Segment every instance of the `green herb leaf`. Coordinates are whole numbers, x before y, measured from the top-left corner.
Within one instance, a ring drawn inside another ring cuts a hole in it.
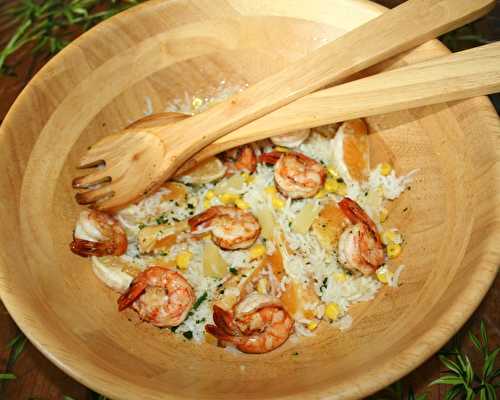
[[[482,352],[482,346],[479,340],[472,332],[468,332],[468,336],[470,340],[476,348],[477,350]]]
[[[192,331],[186,331],[188,332],[184,332],[183,335],[186,339],[191,340],[193,338],[193,334]]]
[[[486,328],[484,322],[485,321],[481,321],[480,326],[480,332],[482,340],[483,346],[486,350],[488,347],[488,337],[486,332]]]
[[[438,379],[431,382],[430,385],[442,384],[449,385],[460,385],[464,384],[464,381],[462,377],[454,375],[447,375],[443,376]]]
[[[229,270],[230,273],[234,275],[237,275],[238,272],[236,268],[230,267]]]
[[[483,368],[483,381],[488,381],[494,371],[493,369],[496,359],[497,356],[500,351],[500,348],[496,348],[493,352],[490,353],[486,356]]]
[[[207,299],[209,293],[205,292],[197,299],[192,308],[192,312],[193,311],[197,310],[202,303]]]
[[[16,376],[14,374],[10,373],[0,373],[0,380],[12,380],[16,379]]]
[[[462,386],[453,386],[446,394],[444,400],[452,400],[456,398],[459,394],[465,393],[464,387]]]
[[[486,399],[489,400],[496,400],[497,398],[496,393],[495,386],[488,383],[486,384],[485,385],[486,392],[487,394]]]
[[[459,365],[450,359],[442,355],[439,355],[438,357],[441,362],[450,370],[458,374],[459,376],[461,370]]]

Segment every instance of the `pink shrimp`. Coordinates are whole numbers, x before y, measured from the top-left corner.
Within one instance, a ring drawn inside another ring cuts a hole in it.
[[[352,225],[346,228],[339,238],[339,259],[347,268],[358,270],[364,274],[369,275],[378,269],[384,262],[384,255],[382,243],[376,225],[360,206],[356,202],[349,198],[345,198],[339,202],[339,206]]]
[[[125,253],[128,245],[126,233],[122,226],[111,216],[102,212],[93,210],[82,212],[79,223],[83,225],[90,226],[97,236],[104,238],[103,240],[88,240],[78,237],[73,232],[73,240],[70,244],[70,248],[72,252],[83,257],[98,256],[119,256]]]
[[[139,315],[142,320],[149,322],[158,327],[163,327],[176,326],[183,322],[194,303],[195,299],[195,294],[193,288],[185,278],[178,272],[166,268],[155,266],[151,266],[142,272],[134,279],[126,292],[118,298],[119,312],[131,306]]]
[[[308,198],[312,197],[317,194],[325,182],[326,176],[326,170],[320,163],[298,152],[270,152],[261,155],[260,160],[266,163],[275,164],[274,173],[274,178],[276,187],[283,196],[293,199]]]
[[[259,354],[270,352],[283,344],[289,337],[293,330],[294,322],[292,318],[283,306],[279,299],[254,292],[238,303],[231,313],[215,305],[213,314],[215,325],[207,325],[205,328],[207,332],[219,339],[219,345],[234,344],[241,352]]]

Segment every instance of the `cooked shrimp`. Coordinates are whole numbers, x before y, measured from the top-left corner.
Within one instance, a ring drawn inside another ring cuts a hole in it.
[[[120,256],[126,252],[128,243],[126,233],[122,226],[111,216],[102,212],[93,210],[91,211],[83,211],[80,216],[77,226],[73,234],[73,240],[69,246],[72,252],[83,257],[98,256]]]
[[[271,139],[272,143],[278,146],[282,146],[292,148],[298,147],[308,138],[310,133],[310,129],[303,129],[284,134],[272,137]]]
[[[274,350],[285,342],[293,331],[294,321],[277,298],[257,293],[252,293],[236,305],[231,313],[215,305],[213,314],[215,325],[209,325],[205,327],[207,332],[218,338],[220,345],[232,343],[241,351],[247,353],[261,354]]]
[[[204,233],[210,230],[213,242],[223,249],[228,250],[244,249],[249,247],[255,242],[259,235],[261,230],[260,226],[257,220],[251,213],[232,206],[214,206],[189,219],[188,222],[193,233]]]
[[[167,268],[152,266],[141,272],[132,282],[127,291],[118,300],[119,312],[131,306],[139,315],[142,320],[149,322],[158,327],[163,327],[176,326],[183,322],[194,303],[195,299],[195,294],[193,288],[189,283],[180,273]]]
[[[253,149],[250,145],[243,146],[232,149],[225,152],[225,160],[224,165],[227,167],[226,172],[226,176],[232,175],[238,171],[246,172],[251,173],[255,172],[257,163],[257,158]]]
[[[274,173],[275,184],[281,194],[292,199],[309,198],[317,194],[323,185],[326,177],[326,170],[320,163],[300,153],[294,152],[283,153],[277,152],[270,152],[262,155],[261,160],[266,163],[275,164]]]
[[[345,198],[338,204],[352,225],[341,234],[339,241],[339,260],[349,269],[354,269],[359,271],[366,275],[370,274],[377,270],[384,262],[384,254],[381,239],[375,224],[371,219],[357,203],[349,198]]]

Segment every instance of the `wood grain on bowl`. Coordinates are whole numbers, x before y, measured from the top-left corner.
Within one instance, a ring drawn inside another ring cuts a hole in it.
[[[499,172],[498,153],[499,121],[488,100],[483,98],[373,117],[368,120],[377,153],[389,157],[400,172],[420,169],[411,190],[400,199],[397,207],[409,207],[410,213],[393,213],[394,224],[407,234],[408,244],[400,261],[406,265],[400,290],[386,290],[365,308],[354,313],[354,326],[347,334],[324,329],[318,337],[290,344],[264,356],[236,355],[209,345],[195,346],[147,325],[129,323],[126,314],[116,313],[116,296],[97,282],[86,261],[73,256],[67,248],[77,211],[70,183],[79,154],[91,143],[143,116],[149,99],[155,111],[161,111],[185,94],[210,95],[221,87],[245,86],[265,77],[327,41],[379,14],[384,8],[364,1],[316,0],[292,5],[286,0],[248,2],[240,0],[209,2],[188,0],[171,2],[155,1],[128,12],[81,37],[47,65],[23,92],[5,119],[0,136],[0,165],[3,169],[1,215],[6,228],[0,232],[0,294],[12,316],[34,344],[59,367],[89,387],[116,399],[235,398],[332,398],[357,399],[383,387],[418,366],[454,334],[476,308],[495,276],[499,259]],[[446,54],[446,50],[436,41],[371,70],[394,67]]]

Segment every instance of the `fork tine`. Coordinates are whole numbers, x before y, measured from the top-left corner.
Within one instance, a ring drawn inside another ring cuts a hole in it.
[[[72,184],[73,188],[77,189],[81,188],[85,189],[97,185],[111,182],[112,179],[108,170],[106,169],[100,169],[93,172],[87,175],[77,177],[73,179]]]
[[[95,189],[88,190],[84,192],[77,193],[75,196],[77,203],[81,205],[91,205],[96,203],[101,200],[109,198],[114,195],[114,191],[112,190],[106,185],[106,186]]]
[[[78,168],[87,168],[94,167],[105,162],[106,156],[115,149],[120,138],[121,134],[114,134],[103,138],[93,145],[88,147],[87,151],[81,158],[79,162]]]

